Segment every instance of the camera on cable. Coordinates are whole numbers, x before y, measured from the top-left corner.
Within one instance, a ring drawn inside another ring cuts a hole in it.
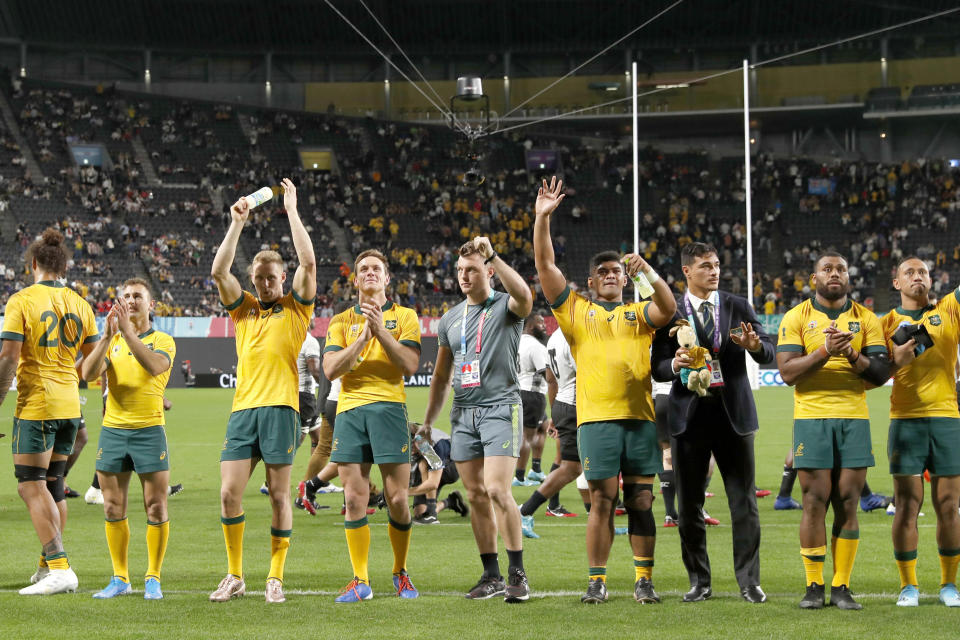
[[[451,128],[463,134],[464,140],[459,144],[460,152],[468,162],[462,178],[464,186],[472,188],[481,186],[485,180],[483,166],[484,154],[480,139],[496,131],[499,127],[499,121],[496,114],[491,112],[489,96],[483,93],[482,81],[480,77],[467,76],[457,78],[455,95],[450,98],[450,110],[448,123]]]

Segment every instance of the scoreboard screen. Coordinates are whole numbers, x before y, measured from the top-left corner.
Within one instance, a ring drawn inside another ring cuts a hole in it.
[[[334,167],[334,155],[331,149],[300,149],[299,152],[302,168],[309,171],[331,171]]]

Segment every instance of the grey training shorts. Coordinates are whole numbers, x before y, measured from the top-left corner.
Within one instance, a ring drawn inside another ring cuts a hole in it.
[[[484,407],[453,407],[451,411],[451,459],[455,461],[465,461],[484,457],[505,456],[518,458],[522,435],[522,405],[517,403]]]

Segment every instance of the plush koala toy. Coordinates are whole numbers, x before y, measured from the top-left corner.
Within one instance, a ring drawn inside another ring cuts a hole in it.
[[[692,362],[692,366],[681,368],[680,373],[682,382],[688,389],[702,397],[706,395],[711,382],[711,372],[707,363],[712,360],[708,348],[697,346],[695,330],[686,320],[680,319],[670,331],[670,336],[676,336],[680,346],[688,349]]]

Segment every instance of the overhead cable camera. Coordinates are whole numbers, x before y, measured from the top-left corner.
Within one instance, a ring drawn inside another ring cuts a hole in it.
[[[463,154],[469,164],[463,174],[463,184],[468,187],[479,187],[485,180],[483,164],[484,155],[480,139],[499,129],[498,116],[490,111],[490,97],[483,92],[482,79],[474,76],[466,76],[457,78],[456,87],[456,94],[450,98],[450,109],[448,121],[450,127],[465,136]]]

